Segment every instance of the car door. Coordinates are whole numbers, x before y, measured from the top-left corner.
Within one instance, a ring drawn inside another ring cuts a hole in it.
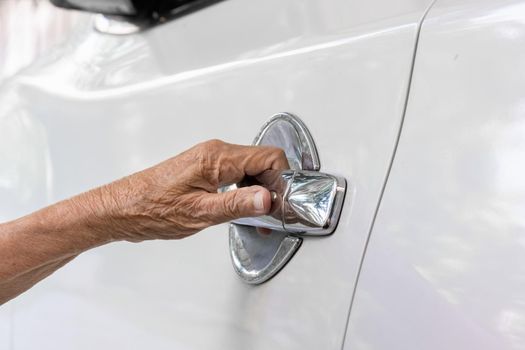
[[[525,74],[523,69],[524,43],[523,21],[525,9],[523,1],[495,1],[437,0],[423,23],[416,57],[410,98],[398,149],[363,264],[350,319],[345,349],[525,349],[524,259],[523,236],[525,230],[525,196],[523,163],[525,146],[524,109]]]
[[[301,246],[286,266],[270,280],[257,286],[244,283],[234,272],[229,253],[227,224],[216,226],[186,240],[111,244],[85,253],[9,305],[12,309],[11,349],[140,349],[339,349],[342,345],[351,300],[360,263],[393,154],[405,107],[420,19],[431,2],[425,0],[383,1],[343,1],[267,0],[263,2],[227,0],[138,33],[118,36],[97,32],[89,25],[72,32],[70,41],[1,87],[0,131],[12,136],[0,138],[3,164],[10,164],[0,171],[0,183],[5,194],[0,199],[7,220],[152,165],[206,139],[219,138],[232,143],[250,144],[270,116],[284,111],[298,116],[310,131],[320,158],[322,172],[345,177],[348,186],[338,227],[332,235],[324,237],[304,237]]]

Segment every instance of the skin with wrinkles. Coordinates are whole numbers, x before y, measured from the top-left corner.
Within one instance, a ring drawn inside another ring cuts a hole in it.
[[[0,254],[2,261],[0,265],[0,305],[23,292],[86,250],[112,242],[121,241],[139,242],[156,239],[178,239],[190,236],[208,227],[242,217],[256,216],[268,214],[271,208],[270,191],[260,186],[251,186],[224,193],[217,193],[217,189],[223,185],[240,182],[245,176],[257,176],[268,170],[283,170],[289,167],[284,152],[280,149],[272,147],[232,145],[218,140],[212,140],[197,145],[182,153],[155,166],[42,209],[27,216],[0,225]]]

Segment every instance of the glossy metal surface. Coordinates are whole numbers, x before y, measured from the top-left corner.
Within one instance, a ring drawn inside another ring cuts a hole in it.
[[[8,305],[13,308],[11,350],[46,349],[204,349],[340,349],[351,297],[362,253],[387,170],[404,107],[417,24],[429,1],[266,0],[258,1],[229,0],[138,34],[123,36],[104,35],[91,29],[76,31],[68,43],[0,88],[0,214],[5,221],[92,187],[113,180],[166,159],[200,141],[218,137],[233,143],[250,144],[252,137],[271,114],[283,109],[300,115],[313,134],[322,162],[322,171],[351,179],[347,190],[350,201],[344,206],[336,235],[303,240],[301,250],[280,273],[267,283],[257,286],[246,285],[233,273],[228,250],[227,228],[223,224],[184,240],[147,242],[139,244],[116,243],[87,252]]]
[[[283,224],[284,229],[288,232],[299,233],[307,235],[324,235],[333,233],[337,225],[342,208],[346,187],[346,182],[343,178],[317,172],[295,171],[292,179],[289,183],[289,186],[283,197],[283,208],[282,212]]]
[[[272,116],[263,126],[253,141],[252,145],[267,145],[279,147],[283,149],[287,157],[291,169],[296,170],[312,170],[316,171],[320,169],[320,162],[318,153],[312,135],[302,120],[290,113],[279,113]]]
[[[254,140],[253,145],[269,145],[283,149],[293,170],[279,171],[266,171],[255,179],[259,184],[267,188],[272,194],[272,205],[271,212],[268,216],[242,218],[233,221],[229,231],[230,254],[235,271],[246,283],[259,284],[267,281],[286,265],[299,247],[301,242],[300,238],[278,232],[312,235],[329,235],[335,230],[342,208],[347,182],[342,178],[306,169],[319,169],[320,163],[312,136],[302,121],[297,117],[287,113],[281,113],[273,116],[264,126]],[[263,228],[274,230],[271,240],[255,232],[255,228]],[[226,186],[221,191],[235,190],[243,184]]]
[[[292,170],[282,171],[267,171],[256,178],[257,182],[272,192],[272,211],[269,216],[244,218],[233,221],[229,231],[230,254],[235,271],[246,283],[259,284],[267,281],[285,266],[300,246],[301,239],[281,232],[321,235],[332,233],[335,228],[341,211],[345,189],[344,179],[313,171],[320,169],[320,163],[312,136],[302,121],[297,117],[288,113],[278,113],[266,122],[254,140],[253,145],[269,145],[283,149]],[[255,232],[255,228],[266,228],[274,231],[270,239]],[[225,187],[219,191],[235,190],[242,184]]]
[[[267,281],[271,278],[285,266],[298,249],[302,242],[301,238],[292,236],[284,232],[274,231],[270,234],[263,235],[257,232],[256,228],[249,226],[244,226],[232,224],[230,226],[229,239],[232,262],[235,272],[240,276],[242,280],[250,284],[260,284]]]
[[[270,118],[261,128],[252,142],[253,145],[267,145],[281,148],[285,153],[291,170],[319,170],[320,166],[320,160],[312,137],[308,129],[301,119],[289,113],[277,113]],[[267,172],[264,177],[255,180],[268,188],[277,195],[277,201],[273,205],[274,209],[281,206],[282,200],[293,174],[294,173]],[[267,215],[269,216],[258,217],[254,224],[253,218],[248,218],[237,220],[237,223],[245,225],[263,227],[275,230],[283,230],[283,224],[280,215]],[[223,192],[236,189],[243,184],[233,184],[219,189],[220,192]]]
[[[525,70],[525,3],[521,1],[438,1],[422,28],[409,104],[398,150],[366,255],[351,316],[345,349],[400,350],[441,349],[516,350],[525,348]]]
[[[265,217],[252,217],[237,219],[233,223],[282,231],[293,233],[318,236],[331,234],[337,225],[341,210],[346,189],[346,182],[343,178],[334,176],[316,171],[292,170],[285,171],[269,171],[260,178],[261,184],[275,194],[275,199],[272,204],[271,218]]]
[[[346,183],[344,179],[314,171],[289,170],[287,171],[268,171],[275,174],[262,177],[271,178],[270,184],[260,183],[275,194],[275,199],[272,204],[272,212],[270,216],[244,218],[233,221],[229,231],[230,235],[230,253],[235,270],[244,281],[253,284],[259,284],[268,280],[286,265],[299,247],[301,239],[288,234],[296,234],[318,236],[331,234],[337,225],[342,208],[346,187]],[[273,230],[271,242],[276,244],[268,245],[268,238],[256,233],[256,228],[265,228]]]
[[[296,171],[304,169],[318,170],[320,166],[319,159],[312,136],[302,121],[297,117],[288,113],[279,113],[274,115],[264,124],[252,143],[254,145],[269,145],[283,149],[288,160],[291,170],[286,172],[274,171],[268,171],[255,179],[272,192],[272,210],[273,214],[257,218],[248,218],[237,220],[229,228],[229,251],[234,270],[244,282],[251,284],[260,284],[270,279],[286,265],[301,245],[302,239],[279,231],[285,231],[283,222],[284,196],[289,191],[290,183]],[[273,230],[272,234],[264,236],[257,233],[255,227],[262,227]],[[234,184],[219,190],[224,191],[238,188],[241,184]]]

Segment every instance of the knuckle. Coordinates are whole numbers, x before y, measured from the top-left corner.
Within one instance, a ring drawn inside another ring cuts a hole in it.
[[[212,139],[212,140],[205,141],[198,144],[193,148],[194,153],[195,153],[197,158],[206,158],[210,156],[212,154],[217,152],[221,147],[221,146],[225,143],[220,140],[216,139]]]
[[[270,150],[270,156],[272,163],[277,162],[275,163],[287,162],[287,159],[286,154],[283,149],[276,147],[272,147]]]
[[[201,144],[203,151],[208,152],[216,151],[218,149],[224,145],[224,142],[218,139],[213,139],[206,141]]]
[[[213,185],[217,185],[219,180],[220,164],[220,152],[225,142],[217,139],[212,139],[202,143],[197,146],[197,158],[200,177],[209,181]]]
[[[285,156],[285,153],[283,149],[278,147],[272,146],[266,146],[266,148],[269,154],[274,157],[277,158]]]
[[[275,148],[274,152],[275,156],[279,159],[280,158],[286,158],[286,155],[283,149],[279,148]]]

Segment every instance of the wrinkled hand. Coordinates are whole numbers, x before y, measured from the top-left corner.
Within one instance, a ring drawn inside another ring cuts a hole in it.
[[[213,140],[199,144],[175,157],[150,168],[84,194],[72,200],[83,207],[88,202],[98,220],[90,225],[110,235],[112,240],[141,241],[151,239],[176,239],[191,235],[207,227],[242,217],[257,216],[269,213],[271,205],[270,191],[260,186],[251,186],[224,193],[216,193],[220,186],[239,182],[246,176],[256,176],[269,169],[282,170],[290,168],[283,150],[278,148],[262,146],[240,146]]]

